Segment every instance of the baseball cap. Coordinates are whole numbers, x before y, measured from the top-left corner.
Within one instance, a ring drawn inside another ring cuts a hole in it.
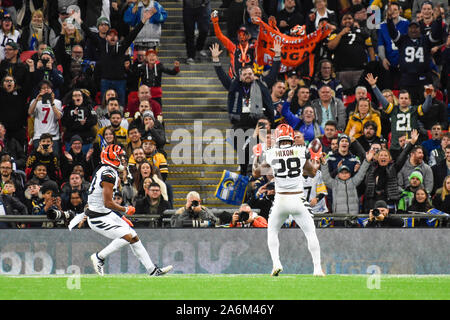
[[[344,165],[340,166],[338,169],[338,173],[340,173],[340,172],[345,170],[349,172],[351,172],[348,166]]]
[[[19,48],[19,47],[17,43],[13,41],[8,41],[10,42],[7,42],[5,46],[9,46],[13,48],[14,50],[18,50]]]
[[[110,33],[114,33],[117,37],[118,35],[118,31],[115,29],[109,29],[107,33],[108,36]]]
[[[420,27],[420,23],[416,20],[412,21],[411,21],[409,25],[410,26],[415,25],[419,27]]]
[[[245,26],[241,26],[238,30],[237,33],[242,32],[247,33],[245,34],[250,34],[250,32],[248,30]]]
[[[58,8],[59,15],[60,14],[69,14],[67,13],[67,9],[68,7],[66,6],[62,6]]]
[[[156,145],[156,143],[152,136],[150,135],[147,136],[143,138],[142,137],[142,142],[150,142]]]
[[[379,200],[375,202],[374,207],[375,208],[384,208],[388,209],[388,207],[387,203],[383,200]]]
[[[288,77],[297,76],[298,78],[298,73],[294,70],[292,70],[288,72]]]

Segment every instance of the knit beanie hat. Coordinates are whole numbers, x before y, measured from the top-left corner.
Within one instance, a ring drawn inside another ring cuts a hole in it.
[[[408,180],[410,180],[415,177],[416,178],[422,183],[423,183],[423,176],[421,172],[415,170],[415,171],[412,172],[409,177]]]

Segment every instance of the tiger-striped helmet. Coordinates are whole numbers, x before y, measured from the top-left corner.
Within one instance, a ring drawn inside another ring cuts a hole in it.
[[[290,125],[286,124],[279,124],[275,130],[275,139],[278,146],[280,146],[280,142],[283,141],[290,141],[292,145],[294,138],[294,131],[292,127]]]
[[[121,167],[122,163],[122,157],[125,157],[126,153],[125,152],[122,148],[121,146],[113,144],[112,144],[110,145],[109,145],[103,149],[100,155],[101,162],[102,164],[106,164],[118,169]]]
[[[290,29],[290,36],[298,36],[296,37],[305,36],[306,34],[306,26],[304,25],[297,25]]]

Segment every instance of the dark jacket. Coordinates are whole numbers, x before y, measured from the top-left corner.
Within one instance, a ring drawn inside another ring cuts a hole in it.
[[[162,72],[171,75],[177,75],[180,71],[179,67],[175,67],[171,69],[164,66],[161,62],[157,61],[154,66],[150,66],[147,64],[143,64],[137,68],[137,70],[140,82],[140,85],[146,85],[150,88],[151,92],[151,98],[158,98],[162,97],[162,90],[161,86],[162,76]]]
[[[4,147],[2,151],[8,154],[13,158],[16,165],[16,168],[20,170],[25,170],[25,166],[27,158],[23,147],[15,138],[11,137],[3,140]]]
[[[3,205],[4,209],[6,215],[27,215],[28,213],[27,207],[17,198],[9,195],[4,194],[0,194],[0,197],[1,205]],[[14,228],[16,224],[15,222],[11,223],[4,222],[0,222],[0,228]]]
[[[144,138],[148,136],[150,136],[155,140],[156,144],[158,150],[162,150],[167,141],[166,140],[165,130],[161,122],[156,119],[154,121],[154,127],[151,129],[146,131],[145,128],[142,117],[137,117],[130,123],[129,127],[133,127],[136,126],[141,134],[142,138]]]
[[[449,174],[449,170],[446,163],[446,159],[444,159],[432,167],[431,167],[433,174],[433,189],[431,193],[432,194],[433,194],[440,188],[442,188],[445,177]]]
[[[441,197],[442,193],[442,189],[438,189],[432,200],[433,207],[445,213],[446,213],[450,214],[450,195],[446,195],[443,201]]]
[[[136,210],[136,214],[153,214],[160,215],[160,217],[156,220],[158,220],[157,224],[158,228],[163,226],[162,222],[164,210],[171,209],[171,206],[169,202],[165,200],[160,195],[160,199],[155,213],[151,209],[151,204],[150,200],[148,196],[144,196],[146,197],[138,197],[136,200],[135,206]]]
[[[443,130],[446,130],[449,126],[447,114],[447,108],[445,104],[437,99],[433,98],[431,107],[428,110],[423,116],[419,117],[420,122],[423,123],[425,130],[431,130],[432,127],[438,120],[442,126]]]
[[[392,228],[402,228],[404,224],[404,222],[402,218],[393,216],[389,214],[383,221],[376,221],[375,219],[371,221],[368,221],[367,225],[365,226],[368,228],[375,228],[373,227],[380,228],[387,228],[385,227]]]
[[[397,159],[397,161],[389,163],[386,167],[380,167],[377,161],[372,161],[366,175],[365,182],[364,208],[367,213],[372,209],[375,202],[382,199],[393,204],[398,202],[401,196],[402,191],[398,184],[397,173],[403,166],[406,161],[407,160],[410,148],[405,148]],[[377,180],[383,176],[385,177],[385,183],[381,189],[377,189]],[[384,172],[380,172],[380,170],[384,170]]]
[[[277,25],[280,31],[281,32],[288,35],[290,34],[291,27],[292,28],[297,25],[303,25],[305,24],[305,20],[303,15],[299,12],[297,8],[291,13],[290,13],[285,9],[279,11],[276,17],[277,23]],[[280,27],[280,21],[285,21],[288,25],[285,27]]]
[[[24,87],[26,83],[27,78],[29,75],[29,71],[28,66],[19,59],[17,63],[11,63],[8,61],[6,59],[0,62],[0,79],[4,79],[2,78],[7,75],[11,75],[15,78],[16,82],[16,84],[20,86],[20,87]]]
[[[31,179],[33,176],[33,171],[38,164],[42,164],[46,166],[48,175],[50,179],[56,181],[60,181],[61,177],[60,165],[58,156],[53,152],[47,155],[41,153],[34,150],[29,156],[27,160],[26,166],[26,170],[27,180]]]
[[[65,128],[64,137],[64,142],[69,142],[73,135],[77,134],[82,138],[83,144],[87,144],[93,142],[96,136],[95,126],[97,123],[97,117],[93,107],[92,103],[88,97],[83,94],[83,104],[78,107],[74,105],[72,101],[63,107],[63,115],[61,119],[61,125]],[[85,124],[80,123],[80,118],[81,114],[86,120]],[[75,114],[75,110],[77,110],[78,114]]]
[[[90,177],[92,174],[92,169],[91,164],[87,161],[86,160],[86,155],[82,152],[75,154],[71,148],[68,152],[72,157],[73,161],[69,161],[63,154],[61,157],[61,170],[62,176],[64,180],[68,180],[71,173],[72,173],[74,166],[79,165],[83,166],[84,172],[86,177]]]
[[[26,82],[24,86],[11,93],[6,92],[1,86],[0,91],[0,122],[3,123],[6,129],[6,135],[15,137],[16,139],[18,138],[16,134],[18,132],[24,131],[25,126],[26,126],[28,107],[27,99],[30,93],[31,83],[31,78],[29,75]],[[21,141],[18,139],[19,142],[23,142]]]
[[[228,97],[227,104],[230,120],[234,127],[243,128],[254,128],[259,118],[263,114],[242,114],[242,101],[244,100],[243,89],[244,86],[238,77],[230,78],[228,74],[224,71],[220,63],[214,63],[214,66],[216,73],[224,88],[228,90]],[[272,101],[269,89],[275,82],[281,63],[281,58],[274,58],[273,64],[268,75],[257,80],[255,80],[260,89],[262,102],[263,106],[258,106],[261,110],[266,109],[262,113],[267,117],[272,124],[274,123],[274,115]]]
[[[86,24],[82,23],[81,27],[86,36],[93,41],[100,50],[101,75],[99,76],[103,79],[114,80],[125,80],[125,75],[126,73],[124,64],[126,51],[138,34],[144,25],[141,21],[123,40],[118,42],[115,46],[111,46],[106,39],[98,37],[98,34],[92,32]]]

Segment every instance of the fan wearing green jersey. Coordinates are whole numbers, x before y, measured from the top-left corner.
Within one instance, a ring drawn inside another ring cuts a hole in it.
[[[372,88],[373,91],[378,100],[381,104],[385,112],[390,116],[391,124],[391,143],[390,150],[400,150],[399,137],[404,135],[406,133],[409,137],[413,128],[418,128],[418,122],[419,116],[423,116],[430,108],[432,103],[432,98],[430,93],[427,93],[424,105],[412,106],[409,92],[405,90],[400,90],[398,99],[399,103],[398,107],[394,107],[394,105],[388,101],[386,99],[382,94],[376,85],[378,77],[374,77],[370,72],[366,77],[366,80]]]

